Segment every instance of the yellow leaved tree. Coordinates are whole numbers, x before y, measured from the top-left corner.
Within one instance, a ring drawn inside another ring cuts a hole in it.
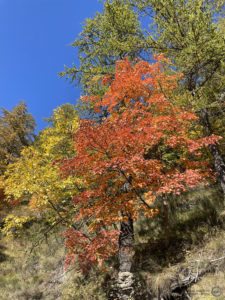
[[[9,165],[5,173],[4,190],[8,201],[12,201],[12,199],[20,199],[20,202],[28,201],[24,211],[25,215],[16,216],[12,214],[5,218],[5,225],[2,231],[6,236],[10,236],[12,231],[19,230],[22,228],[21,224],[35,218],[46,219],[50,227],[59,224],[64,224],[68,225],[72,224],[72,215],[74,215],[74,207],[71,199],[80,185],[79,180],[71,176],[64,178],[60,178],[57,164],[55,164],[56,161],[65,157],[72,157],[75,153],[73,134],[78,128],[78,117],[74,106],[70,104],[65,104],[55,110],[50,119],[48,119],[52,126],[49,126],[40,132],[35,143],[31,146],[24,149],[16,162]]]

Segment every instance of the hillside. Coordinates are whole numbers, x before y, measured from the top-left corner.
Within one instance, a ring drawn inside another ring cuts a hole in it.
[[[225,233],[222,199],[214,195],[220,195],[218,190],[213,187],[193,192],[186,196],[186,207],[180,205],[179,201],[174,201],[171,211],[175,208],[180,209],[180,214],[176,213],[175,218],[171,218],[171,243],[167,250],[163,245],[164,241],[160,226],[161,218],[149,219],[143,219],[135,225],[138,233],[135,237],[133,267],[138,286],[136,299],[154,299],[160,291],[162,299],[201,299],[205,300],[218,299],[225,299],[225,247],[224,243]],[[2,300],[10,299],[14,300],[57,299],[86,299],[113,299],[113,283],[117,275],[117,261],[111,261],[109,265],[114,267],[109,269],[107,273],[100,273],[94,269],[87,275],[83,275],[78,269],[77,263],[64,271],[64,260],[66,255],[60,231],[56,230],[49,235],[37,234],[45,229],[41,219],[39,223],[26,224],[23,235],[7,239],[1,238],[0,247],[1,251],[0,292]],[[214,210],[215,200],[219,206]]]

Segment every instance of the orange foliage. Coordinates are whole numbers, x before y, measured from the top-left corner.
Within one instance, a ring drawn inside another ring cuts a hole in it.
[[[211,176],[210,170],[206,168],[207,162],[201,162],[201,148],[217,142],[220,137],[214,136],[198,139],[191,139],[188,135],[188,128],[198,119],[193,112],[176,107],[167,99],[162,91],[176,89],[177,81],[182,75],[170,76],[165,74],[163,66],[164,56],[156,57],[156,62],[151,64],[144,61],[139,61],[135,64],[130,63],[128,59],[117,62],[114,78],[105,77],[103,83],[109,86],[108,91],[101,100],[94,97],[93,101],[96,111],[103,107],[107,107],[110,116],[98,124],[91,121],[81,120],[79,129],[74,136],[76,143],[77,155],[71,159],[64,159],[61,171],[63,175],[73,174],[77,177],[83,178],[85,185],[80,193],[76,194],[73,199],[78,211],[74,223],[78,225],[81,220],[86,220],[92,237],[88,240],[82,233],[71,230],[65,234],[70,255],[67,262],[71,261],[74,254],[80,252],[76,249],[83,249],[83,254],[78,257],[83,261],[88,257],[88,261],[96,262],[99,255],[104,259],[109,256],[111,247],[115,251],[112,241],[116,242],[115,238],[109,243],[109,239],[101,237],[103,228],[112,228],[113,224],[124,220],[122,215],[130,215],[135,221],[141,212],[150,217],[157,213],[157,210],[153,210],[151,204],[157,196],[172,193],[179,194],[204,182]],[[169,164],[164,157],[164,154],[174,152],[175,159]],[[104,231],[104,236],[111,236],[110,231]],[[100,251],[97,246],[101,242]],[[128,187],[125,194],[124,187]],[[91,101],[91,96],[87,99]]]

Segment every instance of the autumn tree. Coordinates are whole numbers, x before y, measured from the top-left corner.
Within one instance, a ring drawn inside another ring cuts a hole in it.
[[[33,217],[38,217],[46,220],[50,226],[63,225],[70,226],[74,212],[74,208],[71,204],[71,198],[79,185],[79,181],[69,177],[63,180],[60,179],[57,165],[53,165],[55,161],[64,157],[72,157],[75,153],[74,142],[72,136],[78,127],[78,119],[74,105],[65,104],[55,109],[51,118],[47,121],[51,122],[51,126],[49,126],[40,132],[34,145],[27,147],[23,149],[19,158],[13,163],[9,165],[5,174],[5,193],[9,200],[13,197],[15,199],[29,199],[28,210],[28,214]],[[8,222],[3,232],[10,235],[10,222]],[[15,216],[10,219],[13,224]]]
[[[107,108],[110,117],[104,119],[100,124],[93,121],[81,120],[78,131],[74,135],[77,153],[73,158],[63,160],[62,174],[82,178],[84,182],[81,192],[73,196],[73,202],[77,209],[74,221],[75,226],[84,220],[89,229],[89,237],[85,236],[81,231],[70,229],[64,233],[67,239],[66,245],[69,251],[68,262],[73,261],[77,254],[84,269],[92,262],[100,264],[116,251],[116,242],[118,241],[119,274],[118,281],[118,298],[123,299],[132,298],[134,293],[132,268],[132,246],[134,238],[133,222],[138,219],[140,214],[151,217],[158,212],[152,204],[157,197],[163,199],[167,194],[181,194],[187,190],[205,182],[210,175],[206,162],[201,161],[201,148],[217,142],[219,138],[213,135],[205,138],[194,138],[189,136],[189,127],[195,123],[198,119],[192,111],[174,106],[170,100],[162,93],[162,89],[173,91],[177,86],[177,81],[180,76],[167,76],[164,70],[164,56],[158,56],[153,64],[141,60],[133,64],[127,58],[116,63],[115,77],[105,76],[102,83],[107,87],[107,91],[103,97],[83,97],[83,101],[92,101],[96,113],[103,107]],[[173,157],[169,161],[168,152],[173,153]],[[120,231],[115,230],[120,222]]]
[[[16,158],[18,158],[23,148],[28,146],[32,143],[34,139],[34,135],[35,123],[33,116],[27,112],[27,107],[24,101],[19,104],[10,111],[3,108],[0,115],[0,176],[4,173],[8,164],[14,162]]]
[[[215,1],[201,0],[188,1],[178,0],[156,0],[152,1],[148,0],[116,0],[112,1],[104,1],[104,8],[103,13],[97,13],[93,18],[87,20],[79,37],[72,45],[78,49],[79,54],[80,66],[66,67],[60,76],[65,76],[82,87],[82,93],[102,96],[106,90],[100,86],[101,75],[106,73],[112,75],[116,60],[127,57],[131,59],[140,58],[150,61],[149,53],[163,53],[173,61],[172,72],[174,68],[185,75],[180,83],[178,92],[186,97],[179,97],[175,104],[193,108],[199,117],[199,121],[204,127],[204,136],[211,134],[224,135],[224,126],[225,122],[224,113],[224,45],[225,41],[222,26],[224,0]],[[225,164],[222,153],[225,149],[213,144],[210,148],[218,178],[222,188],[225,194]],[[78,105],[81,114],[98,121],[107,116],[107,112],[102,109],[97,115],[89,103]]]

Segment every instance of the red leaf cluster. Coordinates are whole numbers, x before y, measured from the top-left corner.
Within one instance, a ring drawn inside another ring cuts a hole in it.
[[[69,253],[65,261],[65,268],[66,270],[74,260],[76,255],[80,264],[80,268],[84,274],[88,272],[92,264],[98,265],[101,267],[103,261],[108,259],[113,253],[115,254],[117,250],[117,243],[119,232],[115,230],[108,231],[104,230],[99,231],[95,236],[91,239],[85,236],[82,232],[69,229],[64,232],[64,236],[66,239],[66,246],[69,251]]]
[[[121,212],[131,215],[133,219],[137,219],[140,212],[145,213],[149,218],[158,212],[152,209],[151,203],[158,196],[171,193],[179,194],[188,188],[192,188],[206,181],[210,174],[206,167],[207,162],[201,162],[201,148],[217,142],[220,138],[213,135],[209,137],[198,139],[191,139],[188,134],[189,128],[198,119],[194,113],[183,108],[178,108],[165,96],[163,91],[171,91],[177,87],[177,81],[182,75],[172,76],[167,76],[163,66],[164,56],[159,56],[153,64],[143,61],[133,64],[127,59],[118,62],[116,66],[115,78],[108,77],[104,78],[103,83],[109,85],[108,91],[102,99],[92,98],[96,110],[106,106],[110,116],[98,124],[91,121],[81,120],[79,129],[74,136],[76,144],[77,155],[71,159],[64,160],[61,170],[63,174],[72,174],[83,179],[84,185],[83,190],[74,196],[73,202],[79,209],[79,218],[91,220],[88,225],[96,234],[91,242],[79,233],[70,231],[70,237],[67,236],[67,246],[73,254],[77,246],[85,250],[79,254],[80,261],[96,261],[96,256],[91,250],[95,249],[96,253],[100,253],[104,247],[110,252],[108,248],[110,233],[105,230],[103,235],[102,228],[110,227],[123,219]],[[172,153],[175,158],[169,163],[165,158],[168,153]],[[124,193],[124,188],[127,184],[129,188]],[[92,101],[91,96],[87,100]],[[99,251],[98,242],[101,246]]]

